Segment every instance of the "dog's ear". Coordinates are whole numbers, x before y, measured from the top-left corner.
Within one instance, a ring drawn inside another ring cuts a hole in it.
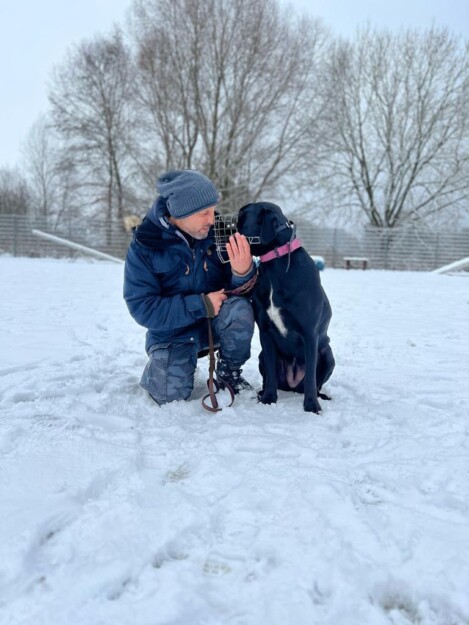
[[[244,219],[247,212],[248,207],[249,209],[250,204],[247,204],[245,205],[239,209],[238,214],[237,221],[239,227],[240,223],[242,225]]]
[[[277,234],[277,230],[279,223],[277,218],[274,212],[269,209],[265,208],[262,210],[261,221],[260,242],[263,244],[268,244],[275,239]]]
[[[238,215],[242,215],[246,210],[249,206],[249,204],[246,204],[240,208],[238,212]]]

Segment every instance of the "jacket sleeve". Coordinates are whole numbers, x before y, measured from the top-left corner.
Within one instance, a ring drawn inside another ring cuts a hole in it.
[[[232,289],[238,288],[247,282],[252,278],[253,278],[257,270],[257,266],[253,258],[251,270],[247,274],[243,276],[239,276],[231,272],[230,287]]]
[[[124,272],[124,296],[129,312],[136,322],[149,330],[162,329],[169,331],[186,327],[207,316],[207,312],[202,295],[199,294],[164,296],[158,277],[153,268],[151,259],[147,253],[132,242],[128,250]]]

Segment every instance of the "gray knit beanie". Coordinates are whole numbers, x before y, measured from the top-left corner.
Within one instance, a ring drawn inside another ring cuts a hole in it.
[[[215,205],[219,202],[220,196],[219,192],[210,180],[203,174],[194,170],[173,170],[165,173],[158,178],[157,183],[157,190],[167,201],[167,205],[170,215],[176,218],[184,218],[204,209]]]

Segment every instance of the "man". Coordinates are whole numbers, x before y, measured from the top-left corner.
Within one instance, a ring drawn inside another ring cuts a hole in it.
[[[208,346],[207,318],[211,318],[215,344],[220,345],[215,375],[221,387],[226,383],[232,387],[235,393],[252,388],[242,376],[242,366],[250,356],[250,346],[254,328],[253,310],[247,298],[237,296],[229,297],[223,292],[241,286],[251,279],[256,272],[247,238],[237,233],[227,242],[227,252],[230,263],[223,264],[216,253],[213,229],[219,194],[212,182],[203,174],[194,170],[174,170],[161,175],[157,182],[158,197],[142,223],[136,230],[128,251],[125,266],[124,295],[130,314],[141,325],[147,328],[146,350],[149,357],[140,384],[159,405],[175,400],[188,399],[193,389],[197,358]]]

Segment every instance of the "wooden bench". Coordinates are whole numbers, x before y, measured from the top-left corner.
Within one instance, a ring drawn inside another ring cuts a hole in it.
[[[345,267],[346,270],[353,268],[355,264],[356,265],[360,266],[363,270],[366,270],[369,264],[369,259],[365,257],[348,257],[348,256],[343,258]]]

